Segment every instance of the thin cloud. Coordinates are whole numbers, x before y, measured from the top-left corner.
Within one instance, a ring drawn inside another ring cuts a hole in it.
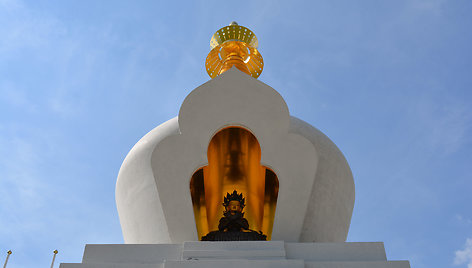
[[[55,39],[61,37],[65,32],[64,26],[55,18],[43,14],[41,15],[36,14],[26,7],[20,1],[8,0],[10,1],[1,0],[0,7],[5,7],[0,10],[0,23],[4,26],[0,28],[0,33],[2,37],[0,41],[0,57],[14,57],[15,55],[24,53],[25,49],[44,49],[50,46]]]
[[[435,15],[441,15],[441,14],[443,7],[443,5],[447,2],[443,0],[415,0],[411,2],[411,7],[416,10],[427,12],[428,12]]]
[[[466,218],[459,214],[456,214],[455,217],[456,220],[460,223],[468,225],[472,224],[472,220],[468,218]]]
[[[458,265],[467,264],[467,266],[468,268],[472,268],[472,238],[468,238],[466,241],[466,242],[465,246],[463,250],[459,250],[455,252],[454,265]]]
[[[0,0],[0,7],[1,7],[9,11],[17,9],[23,6],[23,5],[20,1],[16,0]]]
[[[454,153],[463,147],[464,144],[468,142],[470,127],[472,121],[470,108],[461,100],[450,98],[445,99],[438,95],[427,94],[417,102],[412,104],[414,108],[415,127],[419,133],[423,138],[424,146],[431,149],[436,152],[440,152],[447,155]]]

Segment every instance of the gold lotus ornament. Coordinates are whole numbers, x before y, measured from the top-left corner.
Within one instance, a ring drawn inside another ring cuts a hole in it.
[[[234,66],[243,72],[255,78],[259,77],[263,69],[263,58],[257,49],[258,45],[258,41],[257,38],[253,32],[247,28],[239,25],[235,22],[232,22],[231,24],[220,29],[212,36],[210,43],[211,50],[206,59],[206,70],[210,77],[213,78],[230,69]]]

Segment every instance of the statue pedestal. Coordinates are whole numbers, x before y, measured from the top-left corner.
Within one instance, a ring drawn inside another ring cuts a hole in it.
[[[217,242],[196,242],[185,242],[181,244],[141,244],[99,245],[86,245],[82,263],[62,263],[59,268],[192,268],[410,268],[409,261],[387,261],[385,250],[382,242],[315,243],[290,243],[282,241],[239,241]]]

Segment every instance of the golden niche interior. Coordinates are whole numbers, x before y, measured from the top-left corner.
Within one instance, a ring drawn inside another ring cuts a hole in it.
[[[232,193],[235,189],[246,198],[246,205],[244,209],[244,217],[248,220],[250,229],[263,232],[270,241],[276,206],[279,184],[276,174],[268,168],[260,165],[261,153],[260,146],[255,136],[246,129],[239,127],[229,127],[217,132],[210,142],[207,154],[209,164],[197,170],[193,175],[190,182],[190,188],[199,239],[211,231],[218,230],[219,219],[223,216],[224,207],[222,206],[223,198],[227,192]]]

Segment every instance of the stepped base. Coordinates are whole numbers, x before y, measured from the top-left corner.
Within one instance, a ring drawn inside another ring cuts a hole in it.
[[[82,263],[62,263],[59,268],[270,268],[410,268],[409,261],[387,261],[384,247],[382,242],[346,243],[286,243],[282,241],[253,241],[207,242],[186,242],[182,244],[152,244],[146,245],[142,244],[104,245],[86,245]]]

